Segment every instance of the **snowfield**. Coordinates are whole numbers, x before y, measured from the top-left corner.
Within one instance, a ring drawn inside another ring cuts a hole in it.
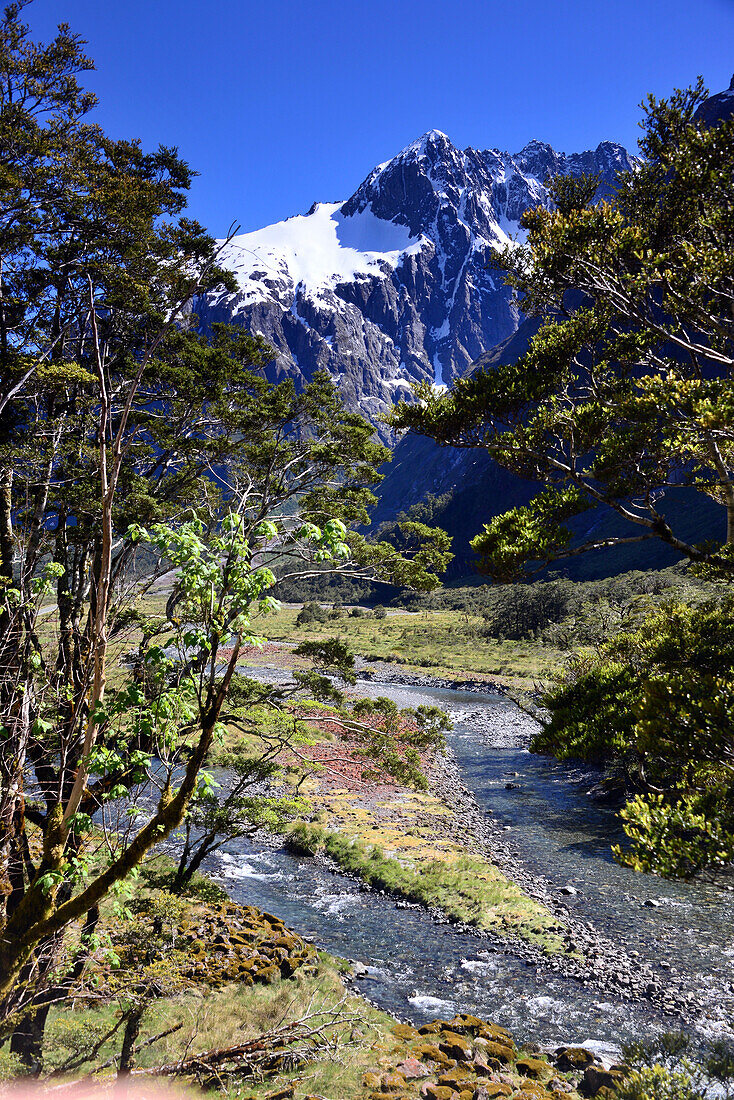
[[[305,294],[314,295],[341,282],[350,282],[361,276],[381,276],[386,266],[394,269],[404,255],[417,253],[429,240],[425,237],[411,238],[407,227],[376,217],[369,208],[348,218],[340,213],[343,203],[318,203],[305,215],[298,215],[256,231],[234,237],[223,250],[220,261],[236,273],[241,291],[259,294],[264,298],[272,297],[268,284],[274,282],[300,288]]]

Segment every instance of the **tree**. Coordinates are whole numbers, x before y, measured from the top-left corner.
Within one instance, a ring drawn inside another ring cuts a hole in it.
[[[730,578],[734,567],[734,229],[734,119],[707,128],[696,113],[707,94],[700,80],[696,87],[645,105],[640,164],[620,177],[612,199],[596,202],[597,180],[562,177],[551,185],[554,208],[529,211],[523,218],[528,244],[507,249],[501,261],[527,312],[540,316],[542,324],[519,362],[460,379],[445,396],[423,386],[419,404],[399,406],[394,422],[455,446],[484,447],[502,466],[542,484],[533,501],[493,519],[473,541],[485,571],[502,582],[517,578],[527,567],[620,543],[658,538],[709,576]],[[616,761],[641,793],[622,812],[632,848],[619,856],[637,868],[684,875],[723,865],[734,857],[732,818],[730,646],[732,606],[727,602],[698,610],[670,605],[579,662],[567,683],[549,697],[552,718],[534,745],[538,751]],[[681,532],[675,498],[683,489],[722,506],[722,537],[712,543],[688,541]],[[621,533],[580,542],[569,522],[595,509],[611,510],[621,524]],[[718,653],[709,651],[712,638],[721,643]]]
[[[456,447],[482,447],[503,466],[544,486],[527,507],[517,507],[489,522],[473,542],[486,572],[503,581],[518,576],[529,561],[541,563],[625,542],[659,538],[685,558],[731,572],[734,541],[734,324],[732,317],[734,234],[732,183],[734,176],[734,120],[707,129],[694,116],[706,93],[700,81],[694,89],[676,92],[669,100],[647,100],[641,145],[643,159],[633,171],[620,175],[617,191],[610,201],[595,201],[596,179],[559,177],[550,186],[555,208],[530,210],[522,218],[528,244],[509,248],[500,261],[522,299],[523,309],[544,319],[526,354],[513,364],[470,374],[444,395],[428,386],[418,388],[418,404],[400,403],[392,422]],[[674,509],[667,506],[683,486],[723,506],[727,535],[714,545],[694,544],[682,536]],[[627,529],[619,535],[578,543],[567,521],[599,507],[611,509]]]
[[[635,869],[686,878],[702,870],[716,871],[734,861],[734,608],[731,598],[704,601],[698,608],[670,600],[632,630],[622,631],[592,654],[581,654],[561,684],[545,697],[551,717],[531,746],[534,752],[550,752],[561,759],[581,759],[609,765],[622,772],[627,787],[635,793],[620,814],[630,845],[615,852],[620,860]]]
[[[343,408],[333,385],[322,375],[298,394],[290,383],[270,387],[256,372],[271,354],[263,340],[217,328],[210,340],[196,333],[190,307],[198,294],[233,282],[216,264],[217,246],[198,224],[183,216],[191,172],[171,148],[145,154],[136,142],[113,141],[83,118],[93,104],[76,79],[91,64],[64,26],[50,47],[33,44],[14,4],[0,26],[0,132],[0,232],[4,233],[0,333],[2,419],[0,505],[0,846],[3,877],[0,895],[0,1008],[14,1048],[33,1065],[49,1005],[69,987],[62,965],[65,929],[82,921],[82,944],[93,935],[100,900],[124,885],[149,850],[182,822],[217,730],[241,646],[253,639],[251,616],[270,609],[271,561],[280,558],[298,569],[345,568],[372,578],[378,570],[431,586],[448,555],[445,535],[414,553],[372,545],[358,565],[340,516],[363,523],[384,454],[366,423]],[[163,567],[176,573],[166,612],[156,620],[141,614],[130,602]],[[158,784],[160,796],[142,827],[132,815],[108,827],[113,806],[146,783]],[[109,670],[130,631],[142,633],[135,667],[119,667],[110,687]]]

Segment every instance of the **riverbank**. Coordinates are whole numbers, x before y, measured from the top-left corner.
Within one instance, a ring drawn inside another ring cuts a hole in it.
[[[337,758],[336,774],[313,777],[305,790],[312,804],[311,825],[296,836],[296,850],[329,859],[333,865],[374,888],[423,907],[437,920],[450,920],[460,933],[484,939],[492,951],[511,954],[542,976],[568,978],[587,988],[629,1002],[644,1001],[670,1018],[671,1026],[705,1008],[703,1002],[693,997],[684,976],[655,971],[636,949],[605,935],[597,921],[580,919],[570,911],[568,899],[578,891],[572,886],[559,888],[528,868],[512,850],[506,830],[483,811],[463,782],[451,750],[433,757],[428,768],[429,788],[425,793],[411,792],[393,783],[364,787],[345,781],[346,771],[331,741],[324,758]],[[478,699],[476,708],[468,703],[456,713],[493,746],[528,744],[538,726],[533,718],[507,699],[498,713],[484,705],[488,683],[422,675],[418,683],[401,668],[384,663],[360,662],[360,675],[371,674],[353,693],[377,695],[390,691],[387,685],[410,690],[410,697],[398,695],[400,704],[436,701],[420,695],[421,690],[459,690]],[[281,669],[271,671],[276,680],[281,675],[288,656],[281,654]],[[267,669],[260,667],[257,674],[267,678]],[[509,775],[506,787],[518,786]],[[485,889],[499,883],[501,891]],[[443,872],[435,882],[436,866]]]
[[[168,1077],[242,1100],[471,1100],[499,1097],[579,1100],[578,1085],[588,1097],[617,1079],[589,1050],[564,1048],[544,1056],[534,1044],[517,1042],[505,1027],[464,1013],[416,1028],[375,1007],[353,987],[361,968],[314,948],[276,916],[232,901],[209,879],[197,874],[188,893],[176,896],[168,892],[174,865],[165,855],[149,859],[127,902],[130,916],[123,918],[109,903],[103,906],[98,934],[108,947],[96,951],[65,1006],[53,1008],[46,1029],[41,1080],[60,1088],[82,1070],[102,1091],[113,1083],[128,1019],[136,1016],[130,1064],[133,1078]],[[6,1052],[0,1052],[0,1082],[10,1082],[20,1068]]]

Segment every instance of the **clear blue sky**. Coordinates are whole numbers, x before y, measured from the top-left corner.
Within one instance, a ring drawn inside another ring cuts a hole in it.
[[[606,138],[636,146],[640,101],[648,91],[660,96],[703,75],[712,92],[727,87],[734,71],[734,0],[351,0],[35,0],[24,12],[37,37],[49,37],[58,21],[66,21],[87,40],[98,69],[87,82],[101,100],[97,118],[114,137],[139,137],[147,147],[172,143],[200,174],[192,191],[190,212],[220,236],[234,220],[246,231],[306,210],[314,200],[335,201],[348,197],[375,164],[385,160],[429,128],[443,129],[456,145],[517,150],[534,137],[567,152],[593,147]]]

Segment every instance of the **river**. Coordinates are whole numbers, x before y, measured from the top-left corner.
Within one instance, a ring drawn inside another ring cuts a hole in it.
[[[671,883],[624,869],[613,862],[609,847],[621,836],[614,810],[587,797],[596,776],[591,768],[569,766],[527,752],[530,723],[517,707],[502,696],[365,681],[356,686],[360,694],[389,696],[402,706],[436,703],[448,710],[455,722],[448,739],[465,784],[483,810],[491,812],[516,860],[555,891],[570,887],[578,892],[564,897],[570,911],[654,969],[661,982],[682,980],[694,1004],[686,1020],[618,994],[609,994],[516,958],[497,940],[461,932],[419,910],[407,908],[312,859],[292,856],[283,849],[245,841],[235,842],[211,860],[205,869],[234,899],[267,910],[328,951],[363,963],[369,968],[357,987],[375,1003],[401,1018],[418,1023],[456,1012],[472,1012],[508,1027],[519,1039],[550,1047],[564,1043],[583,1043],[612,1058],[623,1042],[659,1031],[685,1028],[701,1039],[732,1033],[734,1018],[734,891],[699,883]]]

